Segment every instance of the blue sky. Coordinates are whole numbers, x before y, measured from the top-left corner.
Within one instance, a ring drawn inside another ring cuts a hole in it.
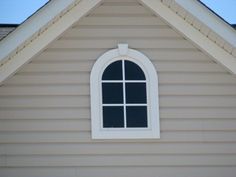
[[[49,1],[47,0],[0,0],[0,24],[19,24],[21,23],[27,18],[31,15],[38,9],[46,3]]]
[[[0,24],[19,24],[21,23],[39,8],[45,4],[48,0],[0,0]],[[236,24],[236,0],[201,0],[202,2],[208,6],[214,11],[227,21],[227,22],[232,24]]]
[[[229,23],[232,24],[236,24],[236,0],[201,0],[201,1],[215,12],[225,20]]]

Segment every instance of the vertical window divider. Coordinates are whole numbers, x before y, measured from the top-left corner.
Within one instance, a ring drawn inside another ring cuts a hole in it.
[[[127,128],[127,119],[126,114],[127,116],[126,111],[126,95],[125,80],[125,60],[122,60],[122,76],[123,90],[123,102],[124,116],[124,128]]]

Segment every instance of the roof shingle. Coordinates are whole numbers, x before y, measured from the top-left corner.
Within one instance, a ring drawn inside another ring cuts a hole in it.
[[[1,40],[5,37],[17,27],[19,25],[13,24],[0,24],[0,40]]]

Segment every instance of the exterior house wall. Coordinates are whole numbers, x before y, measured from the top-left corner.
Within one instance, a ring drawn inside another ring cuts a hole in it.
[[[0,87],[0,176],[9,177],[74,177],[78,176],[89,177],[141,177],[145,176],[150,177],[180,177],[184,176],[199,177],[235,177],[236,171],[236,77],[227,72],[224,68],[213,61],[159,18],[155,16],[134,0],[107,0],[71,28],[62,36],[32,61]],[[91,140],[89,81],[91,69],[97,58],[106,51],[112,48],[116,48],[118,43],[128,43],[129,47],[141,51],[149,57],[157,69],[159,81],[161,138],[148,140]]]

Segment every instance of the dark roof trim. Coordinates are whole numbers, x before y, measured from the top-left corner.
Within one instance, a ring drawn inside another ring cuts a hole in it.
[[[0,27],[18,27],[20,25],[18,24],[0,24]]]

